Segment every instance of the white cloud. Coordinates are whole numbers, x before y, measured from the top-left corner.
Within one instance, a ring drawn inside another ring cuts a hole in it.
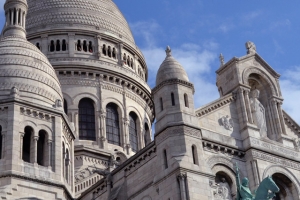
[[[234,26],[234,25],[230,23],[223,23],[219,26],[219,30],[225,33],[226,33],[235,27]]]
[[[282,93],[284,99],[283,108],[299,125],[300,123],[300,117],[299,112],[300,114],[300,108],[298,100],[300,99],[300,78],[299,80],[300,74],[300,67],[294,67],[293,70],[289,70],[285,72],[282,76],[282,80],[280,82]]]
[[[270,25],[270,30],[286,28],[291,26],[291,23],[289,19],[283,19],[285,20],[281,20],[274,22],[273,21]]]
[[[245,14],[242,18],[243,20],[247,21],[251,21],[255,19],[261,15],[262,13],[262,11],[256,10],[257,11],[253,11]]]

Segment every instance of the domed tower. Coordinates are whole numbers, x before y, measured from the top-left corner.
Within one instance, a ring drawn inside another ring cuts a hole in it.
[[[193,95],[194,95],[194,87],[192,83],[190,83],[186,72],[179,62],[172,56],[170,47],[167,47],[166,52],[166,57],[159,69],[157,73],[156,82],[156,87],[152,91],[153,98],[155,103],[156,123],[155,128],[155,132],[158,133],[167,127],[185,124],[194,126],[196,124]]]
[[[25,22],[28,6],[26,0],[7,0],[4,6],[5,10],[6,22],[1,36],[0,45],[0,162],[0,185],[1,189],[0,196],[4,199],[32,198],[40,196],[44,196],[50,199],[61,199],[74,197],[72,179],[74,172],[73,168],[71,164],[74,160],[73,157],[74,141],[75,137],[72,132],[71,127],[63,111],[62,104],[63,98],[59,81],[53,68],[43,53],[36,47],[26,40]]]
[[[28,0],[29,9],[27,19],[27,39],[45,54],[56,71],[61,84],[64,100],[64,109],[70,121],[74,122],[76,131],[75,154],[75,170],[76,191],[78,195],[89,187],[82,187],[87,182],[92,182],[94,174],[90,176],[89,170],[93,170],[89,166],[103,169],[108,168],[114,157],[119,163],[124,161],[151,141],[151,126],[154,116],[153,103],[151,97],[151,90],[147,84],[148,70],[143,55],[135,44],[131,31],[124,17],[112,0]]]

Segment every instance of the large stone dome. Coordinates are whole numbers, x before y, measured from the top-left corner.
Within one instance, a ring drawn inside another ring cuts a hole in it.
[[[105,33],[116,38],[122,38],[134,44],[134,40],[132,34],[127,22],[118,8],[112,0],[28,0],[29,8],[27,18],[27,25],[26,29],[29,34],[36,32],[37,30],[42,31],[40,30],[67,29],[93,30],[101,33]]]
[[[157,86],[161,83],[167,80],[174,79],[179,79],[185,81],[189,81],[188,76],[186,72],[180,63],[171,55],[171,51],[170,47],[167,47],[166,51],[167,55],[165,59],[161,65],[157,73],[156,80],[156,86]]]
[[[23,37],[19,36],[9,36],[1,38],[0,42],[0,92],[1,94],[0,99],[8,98],[10,95],[17,94],[22,99],[35,104],[51,107],[59,100],[62,101],[62,94],[60,84],[53,68],[45,56],[32,44]]]

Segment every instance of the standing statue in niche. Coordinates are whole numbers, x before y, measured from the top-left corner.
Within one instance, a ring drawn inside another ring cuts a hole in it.
[[[267,135],[267,130],[265,114],[265,109],[258,99],[259,97],[260,91],[256,89],[251,92],[251,96],[252,96],[250,99],[251,111],[253,116],[254,124],[256,124],[260,131],[260,135],[263,137],[266,137]]]

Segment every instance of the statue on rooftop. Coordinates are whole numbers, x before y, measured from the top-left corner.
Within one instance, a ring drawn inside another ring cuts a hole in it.
[[[254,43],[250,41],[248,41],[247,43],[246,41],[245,47],[246,45],[247,53],[248,54],[255,54],[256,52],[256,47]]]

